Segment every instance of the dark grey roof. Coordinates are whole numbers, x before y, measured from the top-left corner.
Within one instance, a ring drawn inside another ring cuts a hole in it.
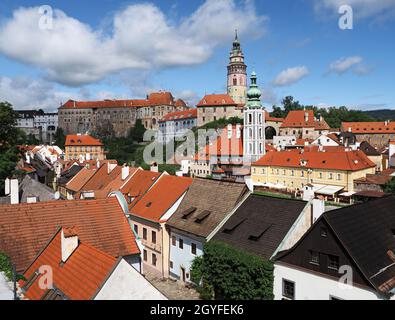
[[[250,195],[247,199],[236,211],[220,230],[216,234],[212,239],[221,241],[238,248],[244,250],[254,253],[268,259],[271,257],[282,241],[305,207],[307,202],[299,200],[283,199],[257,195]]]
[[[385,292],[395,287],[395,265],[378,274],[377,273],[395,262],[390,257],[388,253],[389,249],[395,252],[395,196],[390,196],[325,213],[323,217],[328,223],[334,231],[340,241],[363,273],[372,283],[378,289]],[[387,285],[383,284],[388,281]]]
[[[50,201],[55,200],[55,191],[43,184],[33,179],[29,176],[25,176],[20,185],[20,199],[21,203],[26,203],[27,201],[27,197],[32,196],[38,197],[39,202]]]
[[[241,184],[229,182],[217,181],[206,179],[194,179],[186,195],[177,210],[167,222],[167,225],[205,238],[211,233],[234,208],[248,191],[245,184]]]
[[[361,141],[360,148],[358,148],[368,156],[378,156],[382,155],[377,151],[377,149],[370,145],[367,141],[363,141],[362,143]]]
[[[67,184],[77,173],[83,169],[83,167],[78,165],[73,165],[71,168],[62,173],[60,178],[58,180],[58,184],[63,186]]]

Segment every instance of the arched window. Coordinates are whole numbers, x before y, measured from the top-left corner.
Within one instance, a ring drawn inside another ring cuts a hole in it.
[[[237,84],[237,78],[234,78],[233,81],[233,85],[236,86]]]
[[[252,122],[252,114],[249,114],[248,117],[248,123],[251,124]]]

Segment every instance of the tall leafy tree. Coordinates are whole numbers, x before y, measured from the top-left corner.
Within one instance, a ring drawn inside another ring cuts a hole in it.
[[[395,194],[395,177],[393,178],[386,183],[383,187],[383,191],[387,193]]]
[[[61,148],[62,149],[64,149],[66,138],[65,134],[64,133],[63,129],[58,127],[55,133],[54,137],[55,145]]]
[[[16,127],[17,121],[17,115],[14,111],[11,104],[7,102],[0,102],[0,195],[4,195],[4,182],[7,177],[15,173],[16,173],[16,165],[19,159],[19,154],[18,145],[25,143],[26,135],[20,130]]]

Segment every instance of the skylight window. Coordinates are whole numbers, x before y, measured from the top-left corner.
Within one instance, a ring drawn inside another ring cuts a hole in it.
[[[197,208],[195,207],[190,207],[190,208],[185,210],[182,214],[182,219],[187,219],[191,214],[197,210]]]
[[[263,229],[259,229],[263,231],[260,232],[256,230],[256,233],[250,235],[248,239],[249,240],[254,241],[258,241],[272,226],[272,224]]]
[[[147,209],[148,208],[152,206],[152,202],[148,202],[146,205]]]
[[[229,224],[229,226],[223,230],[223,233],[230,234],[242,224],[248,219],[243,219],[241,220],[236,220],[233,224]]]
[[[197,217],[196,216],[195,222],[199,224],[203,222],[211,213],[211,211],[207,210],[202,211]]]

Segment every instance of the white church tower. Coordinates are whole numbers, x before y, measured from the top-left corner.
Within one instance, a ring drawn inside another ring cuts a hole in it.
[[[255,162],[265,155],[265,110],[260,101],[261,93],[257,84],[257,77],[255,72],[252,72],[251,77],[251,82],[250,87],[247,93],[247,103],[244,108],[244,118],[243,139],[244,143],[243,147],[244,153],[244,162]]]

